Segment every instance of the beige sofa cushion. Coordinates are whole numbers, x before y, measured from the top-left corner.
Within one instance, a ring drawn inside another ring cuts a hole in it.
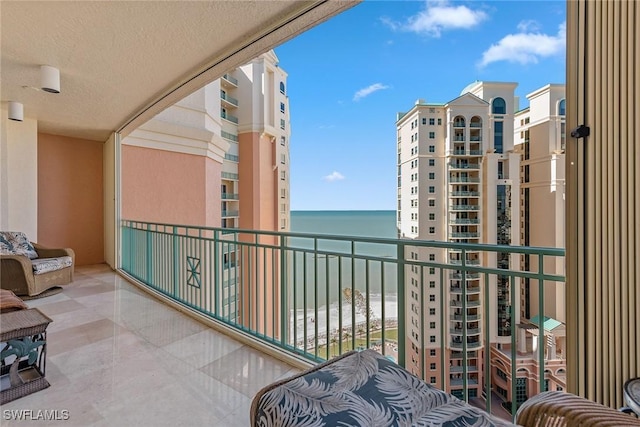
[[[37,258],[32,260],[32,265],[34,274],[37,275],[46,273],[62,269],[68,267],[72,266],[72,258],[69,256],[63,256],[65,257],[49,258]]]

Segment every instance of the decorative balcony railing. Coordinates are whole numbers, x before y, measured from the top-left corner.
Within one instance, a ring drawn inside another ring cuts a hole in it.
[[[564,250],[556,249],[342,236],[199,227],[123,220],[121,224],[121,271],[144,286],[192,311],[244,334],[268,346],[315,363],[354,349],[373,348],[407,367],[418,360],[410,369],[425,379],[429,379],[429,349],[439,349],[438,364],[443,368],[455,359],[461,367],[463,398],[493,389],[489,340],[499,331],[494,312],[500,308],[487,290],[499,278],[508,280],[510,301],[501,318],[514,319],[509,323],[511,360],[516,360],[519,321],[516,303],[523,281],[527,279],[529,287],[537,289],[536,300],[531,300],[532,311],[544,312],[544,290],[564,282],[564,275],[548,270],[551,260],[563,260]],[[459,259],[493,259],[496,253],[510,253],[511,270],[489,265],[465,265],[416,259],[415,254],[439,251],[443,253],[460,253]],[[463,286],[452,301],[450,273],[479,277],[472,290]],[[515,394],[518,364],[512,363],[509,387]],[[475,364],[484,374],[480,385],[468,376]],[[540,372],[544,371],[545,351],[536,351]],[[445,369],[438,369],[440,385],[450,381]],[[535,271],[520,271],[525,255]],[[450,335],[457,321],[469,327]],[[534,390],[528,389],[529,397],[544,389],[544,381]],[[537,326],[543,332],[539,342],[547,342],[542,321]],[[491,399],[486,400],[486,409],[491,412]],[[436,332],[427,326],[435,321]]]
[[[235,98],[229,95],[225,92],[221,90],[220,93],[220,98],[228,104],[237,107],[238,105],[238,100]]]
[[[225,172],[221,172],[221,177],[222,179],[237,180],[239,179],[239,175],[237,173]]]
[[[230,75],[228,74],[224,74],[223,77],[223,79],[231,83],[235,86],[239,85],[238,84],[238,80]]]
[[[221,118],[222,118],[229,121],[234,123],[237,124],[239,123],[239,119],[236,117],[228,113],[223,111],[222,113],[221,111]]]
[[[451,183],[477,183],[480,181],[479,177],[451,177],[449,181]]]
[[[237,200],[239,197],[238,193],[221,193],[221,198],[225,200]]]
[[[465,163],[449,162],[449,167],[453,169],[480,169],[480,165],[479,164],[469,163]]]
[[[222,130],[221,132],[221,136],[226,139],[236,142],[238,142],[238,136],[234,134]]]

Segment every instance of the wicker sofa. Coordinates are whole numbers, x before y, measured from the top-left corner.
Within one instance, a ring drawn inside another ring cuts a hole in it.
[[[9,290],[20,296],[36,296],[53,287],[67,284],[73,281],[75,257],[74,250],[67,248],[51,249],[30,242],[25,234],[21,232],[10,232],[0,231],[0,288]]]
[[[517,415],[517,424],[526,427],[627,427],[640,426],[640,420],[634,416],[599,404],[569,393],[552,391],[539,394],[525,401],[519,409]]]

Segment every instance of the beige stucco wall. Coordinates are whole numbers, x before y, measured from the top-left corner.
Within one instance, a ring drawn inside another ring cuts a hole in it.
[[[122,145],[121,158],[122,218],[127,219],[177,224],[219,227],[221,222],[220,202],[221,198],[220,181],[221,164],[207,157],[127,145]]]
[[[7,116],[7,110],[3,107],[0,130],[0,230],[25,232],[31,240],[38,240],[38,183],[37,158],[38,154],[37,121],[26,117],[20,122],[9,120]]]
[[[94,264],[104,262],[103,211],[103,146],[101,142],[44,134],[38,135],[38,157],[37,161],[38,179],[38,243],[52,247],[70,247],[76,252],[76,265]]]

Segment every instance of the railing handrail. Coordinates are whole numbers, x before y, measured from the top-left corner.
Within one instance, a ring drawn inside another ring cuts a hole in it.
[[[455,243],[430,240],[417,240],[390,238],[378,238],[362,236],[357,236],[335,235],[327,233],[313,233],[282,231],[256,230],[236,228],[209,227],[205,226],[189,225],[169,223],[152,223],[144,221],[125,219],[120,221],[140,224],[173,227],[180,229],[190,229],[194,230],[198,229],[212,231],[222,231],[240,234],[255,234],[269,236],[276,236],[306,238],[323,240],[356,241],[363,243],[376,243],[394,245],[400,243],[407,246],[429,246],[434,248],[477,250],[493,252],[507,252],[516,248],[519,253],[526,254],[534,254],[565,257],[565,249],[561,248],[522,246],[496,245],[480,243]],[[297,247],[292,247],[295,249],[304,249]],[[406,260],[408,264],[412,260]],[[185,234],[186,237],[194,237],[187,235]]]

